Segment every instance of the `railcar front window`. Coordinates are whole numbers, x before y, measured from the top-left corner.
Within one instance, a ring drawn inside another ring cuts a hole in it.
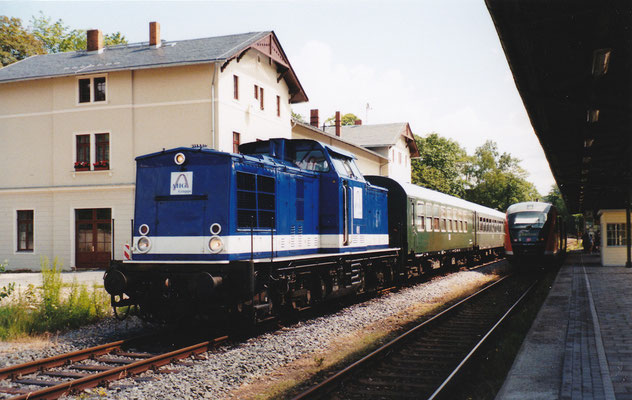
[[[542,228],[547,220],[547,214],[540,212],[520,212],[518,213],[510,214],[508,218],[509,225],[513,228],[517,229],[534,228]]]

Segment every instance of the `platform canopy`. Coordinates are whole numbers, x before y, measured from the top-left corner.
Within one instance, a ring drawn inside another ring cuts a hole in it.
[[[600,209],[624,208],[632,190],[632,2],[603,0],[584,1],[546,0],[485,0],[499,36],[516,84],[536,134],[543,148],[557,183],[571,212],[596,211]]]

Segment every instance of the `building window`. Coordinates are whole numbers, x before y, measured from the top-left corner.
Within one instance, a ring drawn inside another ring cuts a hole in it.
[[[254,98],[257,99],[259,98],[259,89],[258,85],[254,85]]]
[[[239,77],[235,75],[233,76],[234,86],[234,99],[237,100],[239,99]]]
[[[239,153],[240,137],[240,133],[236,132],[233,132],[233,153]]]
[[[101,102],[106,100],[106,94],[107,90],[106,83],[106,77],[94,77],[92,78],[83,78],[78,80],[78,87],[79,103]]]
[[[75,169],[81,170],[90,169],[90,135],[76,135],[76,152]]]
[[[259,95],[260,109],[263,110],[264,110],[264,89],[260,87],[260,97]]]
[[[609,223],[606,227],[606,235],[607,233],[606,242],[606,246],[623,246],[627,245],[626,236],[626,223],[615,223],[611,224]]]
[[[95,153],[96,161],[94,165],[95,169],[109,169],[109,134],[107,133],[102,133],[100,134],[95,134]]]
[[[22,252],[32,252],[34,248],[33,245],[33,218],[34,214],[33,210],[17,210],[17,251]]]
[[[280,96],[277,95],[276,98],[277,113],[277,117],[280,117],[281,113],[280,106]]]

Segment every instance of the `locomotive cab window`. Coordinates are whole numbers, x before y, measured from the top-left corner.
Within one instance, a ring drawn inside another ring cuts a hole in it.
[[[325,172],[329,170],[329,167],[326,158],[321,150],[300,150],[296,152],[295,163],[299,168],[319,172]]]

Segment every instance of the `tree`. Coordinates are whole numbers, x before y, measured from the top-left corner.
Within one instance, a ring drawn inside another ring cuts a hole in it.
[[[6,16],[0,16],[0,62],[3,67],[12,63],[37,54],[45,54],[46,50],[40,41],[35,36],[22,26],[22,21],[18,18],[10,18]]]
[[[359,119],[355,114],[351,113],[348,113],[341,116],[341,125],[344,126],[355,125],[355,121]],[[335,114],[329,118],[325,120],[325,124],[329,124],[330,125],[334,123],[335,123]]]
[[[455,141],[450,139],[444,138],[433,132],[425,138],[415,135],[415,140],[420,153],[420,158],[411,160],[412,172],[412,183],[458,197],[463,197],[466,188],[465,186],[464,171],[469,159],[465,150]]]
[[[60,19],[53,23],[51,22],[51,18],[45,16],[41,11],[39,17],[33,16],[31,22],[31,29],[33,33],[43,44],[48,53],[55,53],[71,51],[84,50],[87,48],[86,30],[70,29],[70,27],[64,25],[63,21]],[[128,40],[119,32],[104,35],[104,45],[109,46],[119,44],[126,44]]]
[[[304,118],[301,114],[297,113],[295,113],[292,109],[291,114],[292,119],[296,120],[300,122],[305,122],[304,119]]]
[[[578,235],[578,228],[584,226],[583,221],[583,214],[570,214],[566,206],[565,202],[557,185],[552,185],[552,186],[548,194],[544,197],[544,201],[550,203],[556,207],[559,213],[562,217],[566,225],[566,229],[569,234]]]
[[[466,175],[470,186],[465,193],[465,198],[470,201],[503,211],[513,204],[526,201],[533,201],[539,199],[540,195],[534,185],[526,180],[528,174],[520,165],[520,160],[507,153],[499,154],[496,142],[489,141],[477,148],[470,164],[466,169]]]

